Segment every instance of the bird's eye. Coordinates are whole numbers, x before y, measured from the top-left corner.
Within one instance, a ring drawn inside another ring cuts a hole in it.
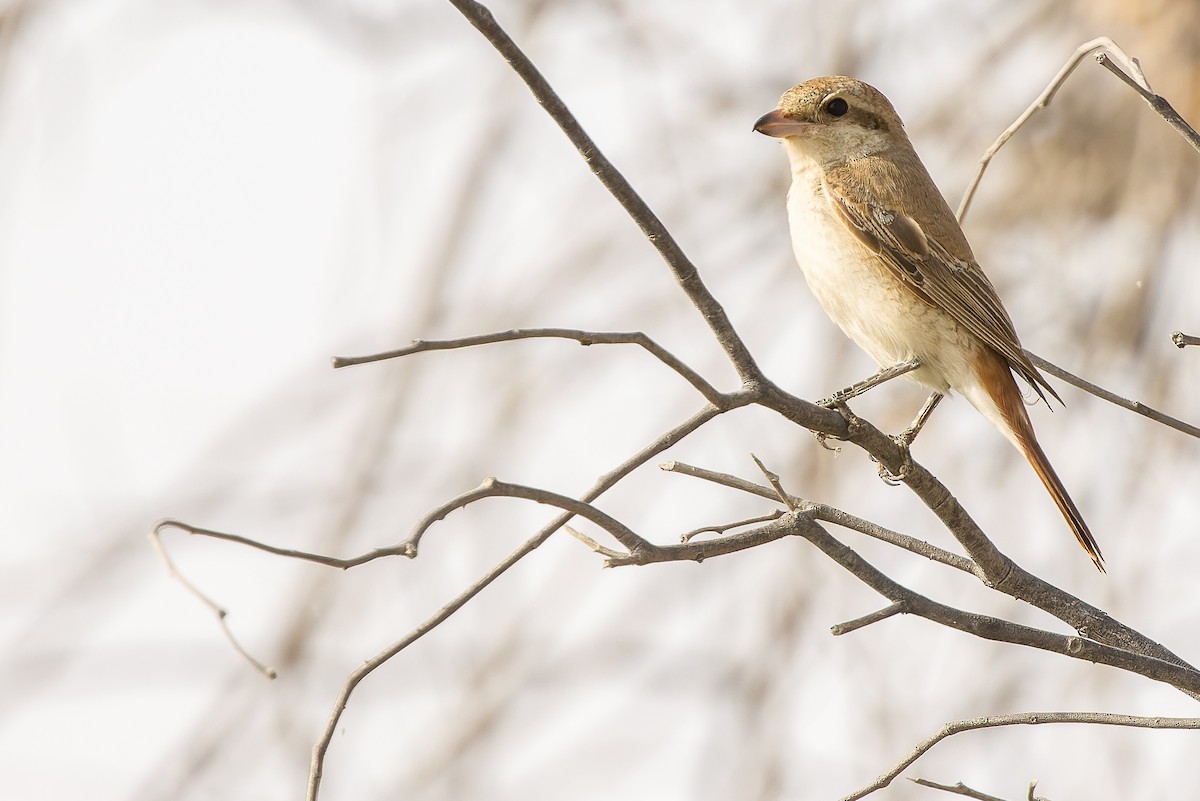
[[[846,114],[849,109],[849,104],[843,98],[835,97],[827,102],[825,107],[829,114],[835,117],[840,117]]]

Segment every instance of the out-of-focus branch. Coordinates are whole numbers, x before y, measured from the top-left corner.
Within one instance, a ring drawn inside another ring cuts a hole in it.
[[[895,765],[866,786],[844,797],[841,801],[855,801],[886,787],[907,768],[944,739],[960,733],[985,729],[1021,725],[1061,724],[1070,723],[1156,729],[1200,729],[1200,718],[1147,717],[1093,712],[1033,712],[958,720],[947,724],[921,743]]]
[[[974,176],[967,188],[956,213],[960,223],[965,219],[982,178],[993,157],[1029,120],[1035,113],[1047,107],[1067,79],[1086,57],[1099,53],[1096,60],[1133,88],[1194,147],[1200,150],[1200,135],[1177,114],[1169,102],[1152,92],[1136,59],[1130,57],[1111,39],[1105,36],[1094,39],[1080,45],[1033,103],[998,137],[981,158]]]

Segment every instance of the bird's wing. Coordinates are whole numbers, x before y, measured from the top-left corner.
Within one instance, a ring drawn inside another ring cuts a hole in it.
[[[1012,323],[995,290],[971,254],[960,231],[953,237],[942,236],[942,242],[916,220],[887,207],[860,184],[838,180],[838,176],[827,173],[824,183],[825,192],[835,214],[857,238],[877,253],[885,263],[917,297],[946,312],[963,327],[1005,358],[1011,369],[1023,378],[1044,401],[1047,392],[1061,403],[1061,399],[1025,354]],[[966,253],[967,259],[955,255],[947,246]]]

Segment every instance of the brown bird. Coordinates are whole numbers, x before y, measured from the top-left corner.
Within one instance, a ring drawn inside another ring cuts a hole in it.
[[[893,106],[880,91],[853,78],[837,76],[812,79],[785,92],[776,109],[759,118],[754,130],[784,140],[793,178],[786,202],[794,254],[816,299],[834,322],[885,369],[916,359],[920,365],[906,375],[934,392],[911,427],[897,438],[906,448],[941,397],[954,390],[960,393],[1025,455],[1098,570],[1105,571],[1099,546],[1038,443],[1013,372],[1029,384],[1041,399],[1058,395],[1025,354],[1007,311],[977,262],[955,217],[917,155]],[[835,396],[834,401],[845,400],[875,384],[870,379]]]

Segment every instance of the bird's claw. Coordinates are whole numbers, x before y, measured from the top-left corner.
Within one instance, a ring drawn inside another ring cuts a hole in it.
[[[817,401],[816,405],[836,411],[840,414],[847,423],[848,427],[852,428],[859,420],[846,404],[843,392],[839,392],[828,398]],[[825,449],[832,452],[836,455],[842,451],[841,446],[830,446],[827,441],[831,438],[845,442],[843,438],[823,432],[813,432],[814,436],[819,444]]]
[[[902,459],[900,469],[894,473],[883,464],[872,456],[872,460],[877,462],[879,477],[890,486],[898,486],[907,476],[913,464],[911,456],[910,445],[914,432],[907,429],[899,435],[889,435],[896,444],[900,450]]]

